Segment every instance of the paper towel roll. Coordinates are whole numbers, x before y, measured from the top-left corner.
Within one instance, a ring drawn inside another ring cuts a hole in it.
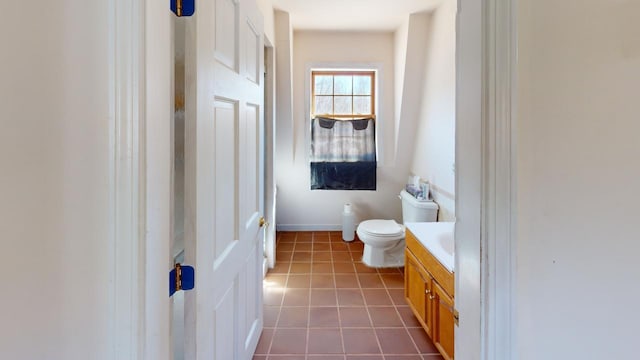
[[[344,241],[353,241],[355,236],[355,215],[352,211],[351,204],[347,203],[344,206],[342,217],[342,236]]]

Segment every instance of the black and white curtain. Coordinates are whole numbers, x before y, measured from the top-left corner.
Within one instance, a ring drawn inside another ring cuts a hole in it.
[[[376,190],[376,170],[375,123],[374,119],[340,120],[319,117],[312,119],[311,144],[311,189],[342,190]]]

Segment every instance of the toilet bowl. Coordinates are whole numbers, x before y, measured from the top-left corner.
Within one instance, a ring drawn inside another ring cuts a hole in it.
[[[394,220],[387,220],[375,219],[361,222],[358,226],[356,232],[360,240],[365,244],[362,261],[366,265],[370,267],[382,268],[387,267],[400,267],[404,266],[405,235],[405,227]],[[402,201],[402,214],[404,223],[413,222],[435,222],[437,219],[438,205],[432,201],[420,201],[404,190],[402,190],[400,197]]]
[[[404,227],[393,220],[385,220],[375,219],[364,221],[358,226],[357,233],[360,240],[365,244],[362,261],[368,266],[373,267],[399,267],[404,265],[404,260],[405,234]]]

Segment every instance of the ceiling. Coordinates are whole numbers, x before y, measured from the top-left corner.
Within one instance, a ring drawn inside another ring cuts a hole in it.
[[[437,7],[444,0],[273,0],[273,4],[276,9],[285,11],[290,13],[293,28],[297,30],[311,30],[360,31],[392,31],[398,28],[407,18],[409,14],[431,10]]]

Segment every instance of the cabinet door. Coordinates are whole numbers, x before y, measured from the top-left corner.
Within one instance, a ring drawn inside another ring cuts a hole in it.
[[[429,336],[432,336],[432,302],[430,299],[432,292],[432,279],[419,263],[413,254],[407,248],[405,259],[405,297],[409,305]]]
[[[433,300],[433,333],[432,340],[445,359],[450,360],[454,358],[454,303],[452,298],[446,294],[440,286],[434,282],[433,285],[433,292],[434,296]]]

